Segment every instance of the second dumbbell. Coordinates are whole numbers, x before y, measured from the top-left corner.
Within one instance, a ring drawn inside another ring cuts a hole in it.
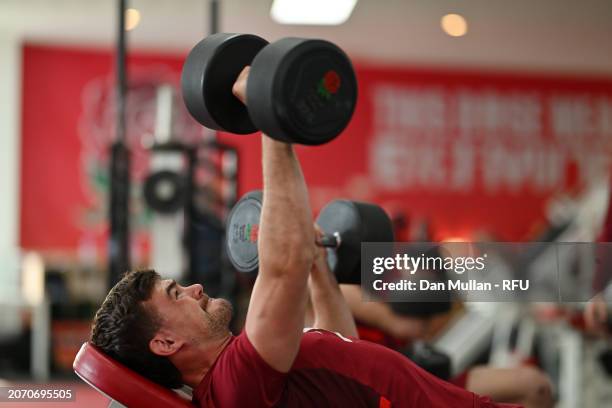
[[[361,242],[393,242],[394,238],[391,221],[386,212],[380,207],[374,204],[344,200],[335,200],[326,205],[321,211],[316,222],[325,234],[320,244],[328,249],[328,261],[330,268],[335,274],[339,283],[359,284],[361,280]],[[260,219],[263,200],[263,193],[258,190],[244,195],[234,207],[228,218],[226,228],[226,245],[230,261],[238,271],[248,273],[257,273],[259,264],[257,245]]]

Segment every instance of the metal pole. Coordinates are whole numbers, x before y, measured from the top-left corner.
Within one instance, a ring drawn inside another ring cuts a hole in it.
[[[219,32],[219,10],[220,4],[219,0],[209,0],[209,20],[210,34],[214,34]]]
[[[116,97],[117,109],[117,114],[116,141],[121,142],[126,142],[126,94],[127,84],[126,61],[126,40],[125,17],[127,6],[127,0],[118,0],[118,25],[116,55],[116,73],[117,77],[116,88],[117,93]]]
[[[126,48],[125,35],[125,12],[127,9],[127,0],[119,0],[119,4],[118,15],[119,25],[117,33],[117,46],[115,62],[115,67],[117,74],[117,137],[116,141],[121,142],[125,142],[126,135],[125,126],[125,99],[127,87],[127,75],[125,67],[125,52]]]
[[[116,139],[111,147],[110,166],[110,217],[109,258],[109,286],[113,286],[130,267],[129,252],[129,209],[130,175],[130,153],[127,146],[126,115],[126,103],[127,87],[125,14],[127,7],[127,0],[118,0],[118,24],[116,56]]]

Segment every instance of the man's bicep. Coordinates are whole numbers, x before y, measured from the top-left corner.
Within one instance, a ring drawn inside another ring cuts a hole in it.
[[[245,326],[246,333],[257,352],[271,367],[282,372],[287,372],[292,365],[299,348],[304,321],[304,314],[307,297],[307,286],[305,281],[297,280],[287,276],[270,276],[261,272],[254,285]]]

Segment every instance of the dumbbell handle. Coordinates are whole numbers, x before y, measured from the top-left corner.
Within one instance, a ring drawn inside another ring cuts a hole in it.
[[[341,245],[342,239],[341,241],[341,236],[339,232],[335,232],[332,234],[327,234],[323,235],[319,241],[316,243],[320,246],[327,248],[337,248]]]

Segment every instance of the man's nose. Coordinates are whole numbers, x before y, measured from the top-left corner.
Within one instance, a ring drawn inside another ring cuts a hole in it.
[[[190,296],[194,297],[196,299],[200,299],[204,294],[203,286],[200,284],[194,284],[186,288]]]

